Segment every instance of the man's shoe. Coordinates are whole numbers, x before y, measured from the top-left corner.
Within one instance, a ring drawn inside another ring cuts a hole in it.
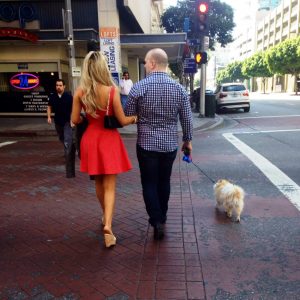
[[[155,240],[159,240],[163,239],[164,235],[164,231],[163,226],[159,223],[155,225],[154,226],[154,238]]]

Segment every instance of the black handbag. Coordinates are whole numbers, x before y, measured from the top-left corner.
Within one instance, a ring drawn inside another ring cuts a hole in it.
[[[109,109],[112,104],[111,100],[113,100],[115,88],[113,87],[112,87],[109,94],[107,107],[106,111],[106,115],[104,117],[104,127],[108,129],[112,129],[121,128],[123,127],[119,122],[117,118],[113,115],[110,114],[110,109]]]
[[[85,114],[83,113],[80,114],[82,118],[83,119],[81,123],[77,124],[75,131],[76,130],[75,146],[78,153],[78,157],[80,158],[80,145],[82,137],[84,133],[88,126],[88,120]]]

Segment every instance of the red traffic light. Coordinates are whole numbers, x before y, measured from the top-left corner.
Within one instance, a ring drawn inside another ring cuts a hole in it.
[[[206,14],[208,11],[208,3],[204,2],[200,2],[198,5],[198,11],[202,14]]]

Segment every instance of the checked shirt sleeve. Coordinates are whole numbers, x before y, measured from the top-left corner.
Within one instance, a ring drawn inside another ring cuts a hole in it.
[[[190,103],[188,98],[188,94],[183,90],[182,91],[182,97],[181,104],[179,112],[179,119],[181,124],[183,135],[182,141],[190,141],[192,140],[193,130],[193,120]]]
[[[136,85],[132,85],[134,86],[130,89],[130,91],[128,95],[126,106],[124,112],[126,116],[138,115],[137,114],[137,99],[138,101],[137,90]]]

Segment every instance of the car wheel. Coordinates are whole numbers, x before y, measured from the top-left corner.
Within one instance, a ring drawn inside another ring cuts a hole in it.
[[[244,108],[244,112],[249,112],[250,111],[250,107],[246,107],[248,108]]]

